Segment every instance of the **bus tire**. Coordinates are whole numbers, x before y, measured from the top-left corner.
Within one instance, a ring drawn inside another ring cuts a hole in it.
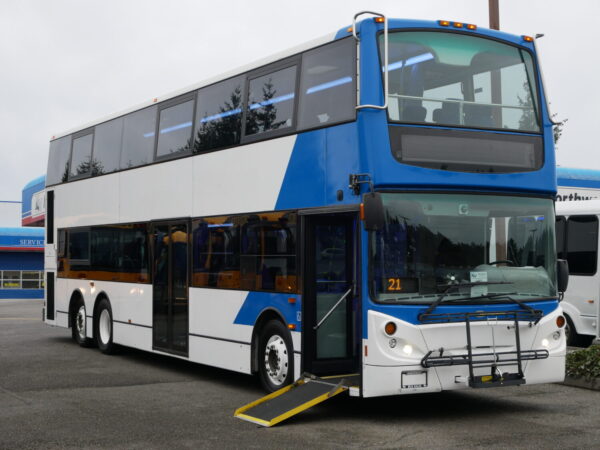
[[[281,321],[277,320],[270,320],[260,331],[258,342],[258,370],[261,383],[264,389],[269,393],[277,390],[292,383],[294,374],[294,357],[292,339],[290,333]]]
[[[71,315],[71,328],[73,340],[82,347],[90,347],[94,341],[87,337],[87,318],[85,304],[82,298],[80,296],[75,302],[72,308]]]
[[[583,347],[587,347],[594,341],[594,336],[578,334],[572,321],[568,315],[565,315],[567,323],[566,322],[565,330],[567,346]]]
[[[113,322],[112,311],[109,300],[104,297],[98,304],[94,318],[94,334],[97,345],[101,352],[105,354],[113,354],[116,350],[116,344],[113,343]]]

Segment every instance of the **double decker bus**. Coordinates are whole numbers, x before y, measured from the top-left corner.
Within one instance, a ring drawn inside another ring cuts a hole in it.
[[[377,15],[286,52],[56,136],[50,144],[47,178],[47,211],[45,323],[70,329],[76,342],[111,354],[118,344],[258,376],[268,392],[290,384],[304,372],[316,375],[359,374],[349,394],[366,397],[561,381],[564,375],[565,343],[559,295],[564,282],[556,256],[554,239],[556,180],[552,130],[533,39],[457,22],[390,19]]]

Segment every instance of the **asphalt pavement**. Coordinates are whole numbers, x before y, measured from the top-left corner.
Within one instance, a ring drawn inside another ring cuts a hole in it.
[[[267,429],[232,417],[235,409],[263,395],[256,378],[131,349],[123,349],[118,355],[107,356],[94,349],[81,348],[71,341],[69,330],[50,327],[41,322],[41,300],[0,300],[0,449],[33,448],[113,448],[140,449],[163,448],[416,448],[600,448],[600,392],[554,384],[367,399],[338,396],[275,427]]]

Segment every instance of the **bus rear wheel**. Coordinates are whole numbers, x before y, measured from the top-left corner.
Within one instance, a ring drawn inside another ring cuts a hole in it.
[[[116,346],[113,342],[113,326],[112,311],[109,300],[105,298],[103,298],[98,305],[94,319],[94,334],[98,348],[105,354],[113,354],[116,350]]]
[[[71,312],[71,323],[72,339],[82,347],[91,347],[93,340],[87,337],[87,318],[85,304],[83,299],[79,298],[74,305]]]
[[[291,335],[283,323],[277,320],[270,320],[262,329],[259,336],[258,359],[259,378],[264,389],[268,392],[273,392],[293,382],[294,370],[293,362],[294,356]]]

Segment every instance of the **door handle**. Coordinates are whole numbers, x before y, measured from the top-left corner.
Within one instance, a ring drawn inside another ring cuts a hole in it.
[[[341,303],[352,291],[354,287],[350,287],[336,303],[325,315],[313,329],[316,331],[328,318]]]

